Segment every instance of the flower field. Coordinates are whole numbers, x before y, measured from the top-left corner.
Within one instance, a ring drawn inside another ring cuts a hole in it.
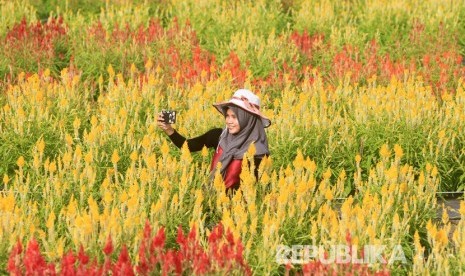
[[[199,0],[176,1],[0,0],[0,273],[15,275],[193,275],[284,275],[356,275],[425,274],[456,275],[465,273],[465,201],[460,202],[461,219],[452,221],[446,212],[436,214],[441,206],[436,195],[440,192],[463,192],[465,185],[465,6],[462,1],[418,0],[366,1],[306,0],[209,1]],[[231,198],[226,195],[220,174],[209,184],[210,150],[192,153],[185,146],[179,151],[156,125],[157,114],[164,108],[179,111],[175,127],[180,133],[192,138],[225,123],[211,104],[228,99],[237,88],[246,87],[260,95],[263,113],[273,121],[267,132],[271,155],[260,164],[258,181],[254,178],[251,146],[243,164],[241,189]],[[279,251],[296,245],[318,246],[324,251],[305,259],[307,252]],[[330,259],[334,244],[352,247],[344,260]],[[366,245],[382,247],[383,251],[368,262]]]

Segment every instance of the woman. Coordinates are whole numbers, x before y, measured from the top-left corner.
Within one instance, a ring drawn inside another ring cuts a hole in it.
[[[200,151],[204,146],[216,149],[212,161],[210,169],[213,176],[219,161],[222,165],[221,170],[226,190],[236,190],[240,185],[240,176],[243,156],[253,142],[257,151],[254,157],[256,170],[255,174],[257,177],[258,167],[263,157],[270,155],[269,151],[267,137],[264,129],[271,125],[271,121],[260,113],[260,101],[258,97],[248,89],[238,89],[230,100],[225,102],[214,104],[214,106],[225,118],[226,125],[223,129],[219,128],[215,128],[198,137],[187,140],[174,129],[170,124],[164,123],[162,115],[159,114],[158,121],[158,125],[169,137],[174,144],[180,149],[186,140],[188,147],[191,152]]]

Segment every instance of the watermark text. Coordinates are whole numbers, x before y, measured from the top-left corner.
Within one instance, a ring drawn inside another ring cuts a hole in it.
[[[280,264],[305,264],[314,261],[318,261],[324,264],[350,264],[389,264],[400,263],[405,264],[407,261],[403,249],[401,245],[395,245],[389,254],[386,254],[386,245],[366,245],[362,247],[354,245],[344,245],[339,245],[326,246],[306,245],[294,245],[290,246],[282,245],[278,246],[276,254],[276,262]]]

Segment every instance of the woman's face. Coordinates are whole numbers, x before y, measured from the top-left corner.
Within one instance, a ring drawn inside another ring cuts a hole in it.
[[[232,109],[230,108],[228,108],[226,114],[225,119],[229,134],[235,134],[239,133],[240,129],[240,127],[238,119],[236,115]]]

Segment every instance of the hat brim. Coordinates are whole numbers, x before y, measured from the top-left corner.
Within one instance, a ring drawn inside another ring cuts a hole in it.
[[[234,105],[248,112],[258,116],[261,118],[264,128],[268,128],[271,124],[271,120],[263,115],[259,110],[252,110],[249,108],[247,108],[243,101],[236,99],[231,99],[231,100],[223,102],[213,104],[214,107],[224,116],[223,108],[227,106]]]

